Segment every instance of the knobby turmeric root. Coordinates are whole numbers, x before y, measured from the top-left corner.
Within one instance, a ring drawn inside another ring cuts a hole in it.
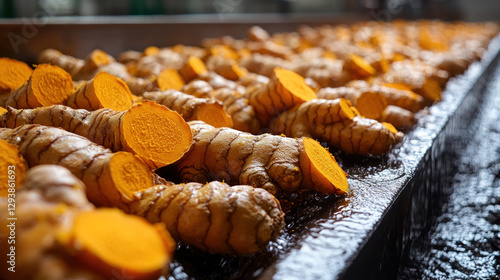
[[[143,98],[157,102],[162,105],[181,114],[185,121],[200,120],[215,127],[233,127],[233,122],[230,116],[226,112],[222,103],[214,98],[198,98],[188,94],[175,90],[165,90],[167,91],[147,92],[143,94]]]
[[[61,104],[70,96],[73,91],[73,84],[71,76],[69,74],[59,67],[46,64],[42,64],[37,66],[30,76],[29,80],[20,87],[12,92],[4,102],[1,107],[10,106],[16,108],[33,108],[53,105],[54,104]]]
[[[20,188],[16,198],[17,207],[16,242],[16,272],[12,273],[6,269],[2,269],[1,275],[10,279],[109,279],[117,275],[125,275],[138,279],[157,279],[171,261],[175,243],[162,225],[151,225],[142,218],[125,214],[117,209],[95,209],[85,196],[85,186],[64,167],[52,165],[41,165],[28,170],[25,184]],[[7,207],[7,199],[0,197],[0,205]],[[7,210],[4,214],[0,214],[2,220],[6,220]],[[5,233],[6,226],[2,226],[0,232]]]
[[[96,110],[102,108],[106,108],[118,111],[122,111],[130,109],[133,104],[134,97],[125,82],[118,78],[105,72],[99,72],[94,78],[78,88],[75,92],[71,94],[65,104],[70,107],[77,109]]]
[[[257,136],[227,128],[215,128],[202,122],[196,121],[189,123],[193,134],[193,147],[182,159],[175,163],[177,173],[183,181],[204,183],[214,180],[223,181],[231,185],[243,184],[263,188],[273,194],[277,194],[294,192],[300,189],[312,189],[327,193],[346,193],[348,188],[346,175],[337,163],[332,155],[317,142],[308,138],[295,139],[265,134]]]
[[[27,82],[32,72],[32,70],[26,63],[16,60],[4,57],[0,59],[0,95],[7,94],[20,87]]]
[[[15,197],[15,189],[22,185],[24,182],[25,174],[27,169],[25,161],[17,146],[10,144],[4,140],[0,140],[0,168],[1,172],[0,177],[0,197],[10,197],[9,194],[11,194]]]
[[[207,82],[202,80],[193,80],[187,84],[182,88],[182,92],[200,98],[210,98],[214,95],[212,95],[213,89],[211,85]]]
[[[37,124],[60,127],[66,130],[85,137],[114,151],[126,151],[136,154],[152,168],[158,168],[173,163],[182,157],[191,146],[192,136],[188,125],[179,114],[163,106],[151,101],[144,101],[125,111],[119,112],[108,109],[100,109],[92,112],[81,109],[77,110],[60,105],[30,110],[16,110],[9,107],[9,112],[1,116],[0,127],[12,128],[26,124]]]
[[[244,132],[248,132],[253,134],[257,134],[261,130],[260,124],[257,118],[253,107],[247,103],[249,101],[236,91],[232,89],[228,88],[221,88],[216,90],[212,92],[213,97],[223,102],[226,112],[231,116],[233,123],[233,128]]]
[[[98,145],[83,137],[58,128],[38,125],[23,125],[14,129],[0,128],[0,138],[11,144],[17,145],[30,167],[43,164],[56,164],[68,168],[73,174],[84,182],[87,188],[87,196],[92,203],[99,206],[112,206],[127,210],[127,203],[133,199],[133,192],[154,186],[153,174],[145,163],[140,159],[132,154],[125,152],[112,153],[110,150]]]
[[[316,98],[314,91],[306,84],[304,78],[292,71],[280,68],[274,68],[274,74],[266,87],[258,88],[246,94],[246,98],[249,100],[249,104],[252,105],[257,114],[256,115],[263,127],[267,126],[272,118],[281,112],[294,106]]]
[[[395,130],[393,126],[387,123],[381,123],[375,120],[364,118],[356,114],[350,106],[349,102],[343,99],[328,100],[324,99],[317,99],[302,104],[279,115],[270,126],[271,131],[275,134],[284,134],[290,137],[312,137],[322,142],[326,142],[330,145],[350,154],[356,154],[363,155],[367,154],[380,155],[388,152],[392,146],[402,140],[403,134]]]
[[[382,115],[378,120],[381,122],[386,122],[392,124],[396,129],[401,130],[407,130],[411,128],[417,121],[415,114],[408,110],[392,105],[388,105],[385,109]]]
[[[242,185],[231,187],[224,183],[214,181],[207,184],[191,183],[169,186],[160,186],[137,192],[138,199],[130,205],[131,213],[144,217],[151,222],[164,222],[172,236],[184,243],[212,253],[247,255],[261,250],[270,240],[274,240],[284,226],[284,214],[277,199],[264,190]]]

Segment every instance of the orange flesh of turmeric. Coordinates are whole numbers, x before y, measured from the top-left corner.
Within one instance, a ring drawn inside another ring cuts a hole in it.
[[[363,92],[357,100],[355,106],[359,111],[362,116],[373,119],[378,119],[381,115],[387,105],[387,102],[384,103],[385,97],[383,101],[377,93],[369,92]]]
[[[108,56],[104,51],[96,49],[91,53],[90,57],[95,66],[100,67],[106,65],[110,63],[110,61]]]
[[[111,158],[107,167],[108,168],[113,182],[117,189],[124,198],[128,200],[132,200],[135,192],[141,190],[153,187],[152,175],[150,170],[147,165],[135,155],[125,152],[117,152]]]
[[[410,87],[408,85],[399,83],[385,83],[381,85],[383,86],[390,87],[402,90],[412,91]]]
[[[101,208],[94,210],[81,212],[75,218],[69,234],[69,243],[83,252],[77,256],[83,263],[94,267],[107,276],[113,276],[112,271],[119,270],[135,279],[144,279],[159,276],[162,270],[171,260],[175,241],[164,231],[159,230],[157,226],[151,224],[144,219],[136,216],[126,214],[116,209]]]
[[[190,148],[192,141],[192,134],[189,126],[178,113],[154,102],[148,101],[144,101],[132,107],[132,108],[124,114],[122,122],[122,134],[131,152],[137,154],[151,166],[151,161],[158,167],[170,164],[181,158]]]
[[[364,60],[361,56],[354,54],[350,54],[349,57],[350,65],[356,73],[362,77],[366,77],[373,76],[376,72],[376,71],[371,65],[367,63],[365,59]]]
[[[298,74],[292,71],[286,69],[280,68],[276,68],[274,71],[277,79],[284,88],[288,91],[295,97],[302,101],[308,101],[316,98],[316,94],[314,92],[306,83],[304,78]]]
[[[199,75],[207,71],[207,69],[203,61],[197,57],[194,56],[190,56],[187,62],[179,71],[180,75],[181,74],[185,81],[190,81],[195,78]]]
[[[7,112],[7,109],[2,107],[0,107],[0,115],[2,115]]]
[[[4,92],[8,93],[15,89],[19,88],[26,82],[27,82],[33,70],[29,66],[23,62],[8,58],[0,58],[0,93]]]
[[[325,193],[338,193],[340,194],[347,193],[348,189],[348,184],[346,176],[347,175],[337,163],[332,155],[316,141],[310,138],[303,138],[304,148],[307,156],[311,163],[311,167],[309,168],[315,189]]]
[[[227,113],[221,105],[217,103],[208,103],[201,105],[197,112],[197,120],[200,120],[215,127],[232,127],[233,123],[232,118]]]
[[[180,90],[185,84],[182,78],[177,71],[178,70],[172,69],[167,69],[165,70],[164,70],[158,75],[157,82],[160,89],[163,90],[171,89]]]
[[[25,174],[27,169],[26,164],[17,146],[10,144],[3,140],[0,140],[0,171],[1,169],[0,178],[0,197],[7,197],[9,193],[13,193],[8,191],[11,182],[15,188],[16,188],[22,185],[24,181]],[[14,172],[11,174],[8,173],[10,171]]]
[[[391,133],[396,134],[398,131],[391,123],[383,122],[382,123]]]
[[[158,51],[160,51],[158,47],[154,46],[150,46],[148,47],[143,51],[143,55],[146,56],[154,55],[158,53],[160,52]]]
[[[39,103],[43,106],[49,106],[55,104],[61,104],[70,96],[73,91],[73,82],[71,77],[69,74],[59,67],[46,64],[42,64],[35,69],[30,79],[31,83],[32,91]]]
[[[105,72],[101,72],[97,74],[93,81],[93,85],[95,94],[100,104],[99,108],[107,108],[112,109],[118,111],[122,111],[127,110],[131,108],[133,104],[134,97],[130,90],[125,82],[118,78]]]

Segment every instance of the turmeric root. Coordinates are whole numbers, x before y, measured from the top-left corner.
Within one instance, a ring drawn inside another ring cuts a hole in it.
[[[380,155],[388,152],[393,145],[401,141],[403,134],[394,129],[392,125],[359,116],[350,108],[350,104],[346,100],[340,99],[331,100],[317,99],[302,104],[279,115],[270,126],[271,131],[276,134],[284,134],[290,137],[312,137],[322,142],[326,142],[330,145],[350,154],[356,154],[363,155],[367,154]]]
[[[32,70],[26,63],[16,60],[8,58],[0,58],[0,94],[9,94],[14,90],[20,87],[27,82],[32,72]]]
[[[229,80],[237,81],[243,76],[249,72],[247,70],[237,65],[235,61],[226,59],[220,56],[212,56],[207,59],[206,65],[208,69],[215,72],[225,78]]]
[[[152,173],[146,164],[140,159],[132,154],[125,152],[112,153],[110,150],[98,145],[83,137],[57,128],[38,125],[24,125],[14,129],[0,128],[0,138],[11,144],[17,145],[30,167],[42,164],[56,164],[68,168],[73,174],[84,182],[87,188],[87,196],[92,203],[99,206],[112,206],[127,210],[127,202],[132,200],[134,191],[152,187],[154,182]]]
[[[215,127],[233,127],[233,122],[231,118],[226,112],[222,103],[214,98],[198,98],[182,92],[174,90],[165,90],[167,91],[149,92],[143,93],[143,98],[157,102],[162,105],[181,114],[185,121],[200,120]]]
[[[59,67],[46,64],[43,64],[36,67],[28,81],[19,88],[12,92],[1,106],[10,106],[16,108],[33,108],[45,106],[49,106],[55,104],[62,104],[69,96],[73,91],[73,84],[71,76],[69,74]]]
[[[67,55],[62,54],[61,52],[54,49],[46,49],[40,53],[37,59],[38,63],[43,64],[49,64],[58,66],[67,72],[73,77],[76,78],[79,72],[85,63],[84,60],[80,59]],[[77,80],[79,79],[74,79]]]
[[[276,115],[285,110],[302,103],[316,98],[314,91],[306,84],[304,78],[292,71],[280,68],[275,68],[274,74],[269,83],[266,87],[256,89],[248,93],[245,97],[249,100],[249,104],[252,105],[257,114],[256,115],[263,127],[267,126],[270,120]]]
[[[85,186],[65,168],[52,165],[43,165],[32,168],[27,174],[26,182],[19,191],[16,202],[19,206],[16,215],[19,219],[16,225],[17,234],[16,255],[16,273],[11,273],[3,268],[1,274],[10,273],[9,279],[37,279],[109,279],[114,276],[112,271],[119,271],[138,279],[157,279],[171,260],[175,243],[170,236],[161,225],[151,225],[142,218],[125,214],[117,209],[95,209],[85,196]],[[0,199],[0,205],[7,207],[7,199]],[[138,238],[141,238],[140,246],[136,246]],[[6,213],[2,218],[6,220]],[[4,227],[0,231],[5,232]]]
[[[388,105],[385,109],[382,115],[378,120],[381,122],[386,122],[392,124],[396,129],[401,130],[407,130],[411,128],[417,121],[416,116],[412,112],[402,108],[392,105]]]
[[[125,111],[120,112],[107,109],[101,109],[91,112],[82,109],[76,110],[61,105],[29,110],[16,110],[9,107],[9,112],[1,116],[0,127],[14,128],[21,125],[34,123],[43,125],[60,127],[66,130],[85,137],[114,151],[126,151],[136,154],[152,168],[158,168],[173,163],[182,157],[191,146],[192,137],[189,127],[179,114],[161,105],[148,101],[144,101]]]
[[[96,110],[102,108],[106,108],[118,111],[122,111],[130,109],[133,104],[134,97],[125,82],[116,77],[105,72],[99,72],[94,78],[78,88],[74,93],[70,95],[67,101],[65,102],[67,106],[77,109]]]
[[[354,54],[350,54],[347,60],[345,61],[344,68],[352,74],[354,78],[358,79],[360,78],[364,78],[372,76],[377,73],[376,72],[376,71],[365,59],[358,55]]]
[[[194,142],[192,148],[182,159],[175,163],[177,173],[183,181],[204,183],[214,180],[223,181],[231,185],[242,184],[263,188],[273,194],[287,193],[294,192],[302,188],[307,189],[313,189],[326,193],[346,193],[348,188],[346,176],[331,154],[317,142],[308,138],[295,139],[265,134],[257,136],[227,128],[215,128],[202,122],[189,122],[192,130]]]
[[[27,169],[25,161],[17,146],[9,144],[9,143],[3,140],[0,140],[0,168],[1,172],[0,177],[0,197],[7,197],[11,194],[15,195],[14,193],[16,188],[20,186],[24,183],[25,174]]]
[[[240,85],[233,81],[227,79],[214,72],[210,71],[208,71],[198,76],[197,80],[196,80],[191,83],[198,82],[199,82],[199,80],[205,81],[212,89],[213,90],[224,88],[232,89],[239,92],[239,93],[244,94],[246,90],[245,87]]]
[[[381,117],[384,110],[387,106],[387,101],[384,95],[381,95],[375,92],[367,91],[363,91],[357,88],[349,87],[338,87],[336,88],[324,88],[317,92],[317,97],[321,99],[332,99],[343,98],[349,100],[352,104],[359,112],[359,113],[365,117],[373,119],[378,119]]]
[[[179,72],[185,81],[189,82],[197,77],[201,74],[207,71],[206,67],[203,61],[197,57],[193,56],[189,56],[188,60],[184,66],[179,70]]]
[[[233,128],[240,131],[244,132],[248,132],[253,134],[257,134],[261,130],[260,124],[256,117],[253,107],[248,104],[248,100],[236,91],[228,88],[220,88],[220,89],[213,91],[213,96],[217,99],[223,102],[224,107],[227,113],[230,115],[233,122]]]
[[[138,200],[130,205],[131,213],[144,217],[151,222],[164,222],[172,236],[184,243],[212,253],[248,255],[261,250],[267,243],[278,235],[284,224],[284,216],[279,203],[273,196],[263,189],[256,189],[249,186],[231,186],[216,181],[207,184],[191,183],[169,186],[157,186],[137,193]]]
[[[182,88],[182,92],[200,98],[211,98],[213,89],[211,85],[205,81],[201,80],[193,80],[187,84]]]

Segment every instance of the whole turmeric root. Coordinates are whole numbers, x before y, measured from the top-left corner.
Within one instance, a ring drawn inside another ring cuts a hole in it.
[[[161,105],[148,101],[144,101],[125,111],[120,112],[107,109],[101,109],[90,112],[82,109],[76,110],[60,105],[29,110],[16,110],[9,107],[9,112],[1,116],[0,127],[12,128],[26,124],[39,124],[59,127],[87,138],[114,151],[127,151],[138,155],[152,168],[158,168],[172,163],[181,158],[191,146],[192,136],[188,125],[179,114]]]
[[[254,108],[248,104],[248,100],[235,90],[228,88],[221,88],[216,90],[212,92],[213,97],[223,102],[226,112],[231,116],[233,123],[233,128],[241,131],[256,134],[260,131],[261,127],[256,115]]]
[[[231,185],[243,184],[263,188],[274,194],[294,192],[300,189],[312,189],[327,193],[346,193],[348,188],[346,175],[330,153],[317,142],[308,138],[296,139],[266,134],[257,136],[227,128],[215,128],[202,122],[189,122],[193,135],[193,147],[182,159],[175,163],[176,170],[182,180],[186,182],[199,182],[204,183],[214,180],[223,181]]]
[[[175,242],[161,225],[152,225],[142,218],[126,214],[116,209],[95,209],[85,196],[85,186],[65,168],[52,165],[41,165],[28,170],[25,184],[20,188],[16,198],[18,220],[16,224],[16,273],[12,273],[6,269],[2,269],[0,275],[9,279],[109,279],[115,276],[112,271],[118,271],[136,279],[157,279],[172,259]],[[1,236],[7,237],[7,226],[2,226]],[[0,198],[0,205],[7,208],[7,199]],[[8,211],[1,215],[3,222],[7,220]],[[8,240],[1,240],[2,244]],[[141,240],[138,244],[138,236]]]
[[[270,240],[274,240],[284,226],[284,216],[279,203],[273,196],[263,189],[253,188],[249,186],[231,186],[215,181],[204,185],[199,183],[191,183],[169,186],[158,186],[137,192],[138,199],[130,205],[131,213],[144,217],[153,223],[164,222],[172,236],[184,243],[212,253],[247,255],[261,250]]]
[[[222,103],[214,98],[200,98],[175,90],[165,90],[167,91],[147,92],[143,94],[143,98],[148,100],[155,101],[164,106],[181,114],[185,121],[198,120],[206,122],[206,123],[216,127],[233,127],[233,122],[230,116],[226,112]]]
[[[290,110],[286,111],[277,117],[270,126],[271,131],[276,134],[284,134],[290,137],[311,137],[326,142],[330,145],[350,154],[356,154],[363,155],[367,154],[380,155],[388,152],[393,145],[401,141],[403,134],[399,132],[391,125],[387,123],[381,123],[377,121],[359,116],[351,108],[350,103],[343,99],[325,100],[327,99],[317,99],[305,103]]]
[[[70,96],[73,91],[73,84],[71,76],[69,74],[59,67],[46,64],[42,64],[37,66],[30,76],[29,80],[20,87],[9,94],[0,106],[4,107],[9,106],[16,108],[33,108],[53,105],[54,104],[61,104]]]
[[[87,188],[87,196],[92,203],[99,206],[112,206],[127,210],[127,202],[132,200],[133,192],[154,186],[154,177],[147,165],[140,159],[132,154],[125,152],[112,153],[110,150],[98,145],[83,137],[58,128],[38,125],[23,125],[14,129],[0,128],[0,138],[11,144],[17,145],[30,167],[43,164],[56,164],[68,168],[73,174],[84,182]]]

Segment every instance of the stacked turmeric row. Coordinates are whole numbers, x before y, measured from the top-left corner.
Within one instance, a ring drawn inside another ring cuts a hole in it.
[[[240,40],[228,37],[203,40],[203,47],[177,46],[163,48],[149,47],[142,52],[126,51],[116,59],[100,50],[95,50],[84,59],[75,58],[50,49],[40,53],[38,66],[33,70],[24,63],[6,58],[0,60],[0,144],[3,170],[15,165],[20,205],[34,204],[18,214],[32,220],[35,212],[40,211],[53,229],[45,230],[48,224],[40,222],[33,228],[27,224],[20,234],[38,253],[36,260],[20,253],[17,268],[32,266],[34,260],[54,266],[49,272],[41,266],[22,274],[21,280],[43,275],[52,279],[78,277],[103,280],[120,271],[141,279],[152,279],[161,274],[172,257],[175,240],[214,253],[247,255],[257,252],[278,236],[284,225],[284,215],[279,200],[283,195],[313,190],[330,194],[344,194],[349,191],[346,175],[329,151],[316,141],[325,142],[331,147],[348,154],[381,156],[402,140],[403,134],[397,130],[410,130],[422,109],[440,100],[443,87],[449,78],[462,72],[479,57],[497,31],[497,25],[424,22],[362,23],[351,26],[304,27],[295,32],[271,35],[256,26],[248,30],[248,39]],[[154,173],[159,167],[170,166],[182,184],[168,182]],[[40,244],[29,238],[41,231],[53,242]],[[0,203],[7,203],[13,189],[1,189],[3,198]],[[142,256],[147,246],[148,259],[136,260],[130,256]],[[3,186],[8,186],[9,177],[0,177]],[[110,251],[121,251],[119,257],[111,256]],[[110,235],[115,235],[119,241],[108,241]],[[75,267],[68,265],[75,261],[81,264]],[[35,165],[55,164],[61,167]],[[143,243],[143,236],[151,236]]]

